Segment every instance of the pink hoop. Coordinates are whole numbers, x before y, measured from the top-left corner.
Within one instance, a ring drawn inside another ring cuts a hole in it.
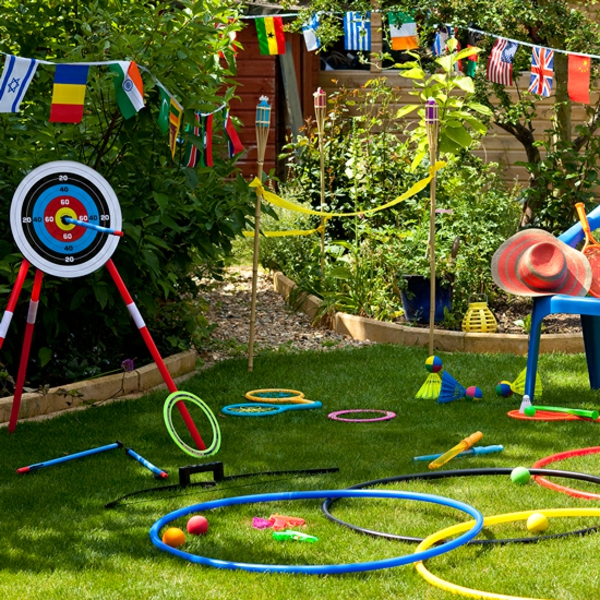
[[[365,423],[391,420],[396,417],[396,413],[389,411],[370,409],[354,409],[350,410],[342,410],[328,414],[328,418],[339,421],[357,423]],[[382,414],[385,416],[368,419],[350,419],[340,418],[339,416],[343,414],[356,413],[365,413],[365,412]]]

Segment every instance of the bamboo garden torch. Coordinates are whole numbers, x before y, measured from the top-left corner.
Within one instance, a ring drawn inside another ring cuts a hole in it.
[[[252,373],[253,367],[253,351],[255,331],[258,267],[260,222],[262,194],[257,187],[257,192],[255,214],[253,259],[252,282],[250,327],[249,338],[249,348],[248,371]],[[257,106],[255,126],[257,143],[257,178],[262,182],[264,159],[270,126],[271,112],[271,107],[268,102],[268,97],[262,95]]]
[[[324,156],[324,126],[327,98],[326,93],[320,86],[314,94],[314,106],[318,132],[319,142],[320,164],[320,185],[321,205],[320,210],[324,212],[325,204],[325,179]],[[325,217],[321,216],[321,273],[323,278],[325,271]]]
[[[435,280],[435,217],[436,195],[436,174],[434,173],[430,185],[430,219],[429,242],[430,266],[430,306],[429,329],[429,354],[433,356],[434,348],[434,332],[436,287]],[[438,106],[434,98],[430,97],[427,101],[425,107],[425,123],[429,146],[430,168],[433,169],[436,163],[438,148],[439,122],[439,113]]]

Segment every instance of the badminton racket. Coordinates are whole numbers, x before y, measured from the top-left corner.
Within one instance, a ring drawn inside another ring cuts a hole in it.
[[[591,232],[584,205],[583,203],[576,203],[575,207],[585,235],[585,242],[581,252],[586,256],[592,271],[592,282],[589,290],[589,294],[595,297],[600,297],[600,244],[596,241]]]
[[[233,416],[256,417],[270,416],[282,413],[286,411],[295,410],[303,410],[322,407],[322,403],[318,401],[311,401],[306,403],[287,405],[278,405],[262,403],[245,403],[226,406],[221,410],[225,414]]]

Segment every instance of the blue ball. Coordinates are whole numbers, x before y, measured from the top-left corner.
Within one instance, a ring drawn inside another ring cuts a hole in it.
[[[481,400],[483,396],[482,390],[479,387],[475,386],[471,386],[466,389],[465,396],[468,401],[476,400]]]
[[[442,368],[443,363],[439,357],[432,355],[426,359],[425,364],[427,370],[431,373],[435,373],[439,372]]]

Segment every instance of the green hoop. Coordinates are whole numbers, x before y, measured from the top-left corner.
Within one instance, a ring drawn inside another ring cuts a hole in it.
[[[165,401],[163,413],[166,427],[169,434],[175,443],[182,451],[191,456],[200,458],[212,456],[217,453],[220,448],[221,442],[221,434],[217,419],[205,402],[195,395],[185,391],[177,391],[170,394]],[[213,435],[212,443],[205,449],[201,450],[190,446],[184,442],[175,430],[172,418],[172,411],[176,404],[182,401],[188,401],[200,408],[204,413],[211,424]]]

